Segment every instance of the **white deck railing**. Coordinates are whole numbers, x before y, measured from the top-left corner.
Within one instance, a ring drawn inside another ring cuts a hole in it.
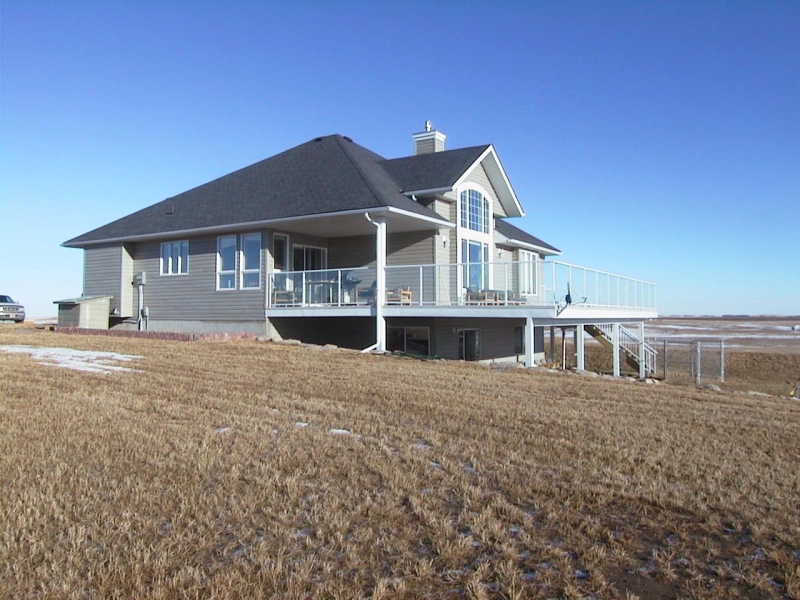
[[[531,262],[502,262],[387,266],[386,271],[387,304],[415,306],[552,306],[562,311],[567,305],[578,306],[635,309],[656,309],[655,284],[614,274],[556,261],[535,261]],[[324,307],[374,305],[377,272],[375,267],[270,273],[269,279],[268,307]]]

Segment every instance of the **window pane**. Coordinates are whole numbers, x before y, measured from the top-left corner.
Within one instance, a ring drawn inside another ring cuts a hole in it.
[[[171,268],[170,272],[173,274],[176,274],[180,272],[179,266],[180,252],[180,242],[173,242],[171,245]]]
[[[260,238],[260,234],[250,234],[242,236],[242,249],[244,260],[243,270],[260,270],[260,251],[261,247]]]
[[[260,277],[258,272],[251,272],[249,273],[244,273],[242,277],[242,288],[258,288],[260,284]]]
[[[180,273],[188,273],[188,249],[189,245],[188,241],[183,241],[185,242],[181,242],[180,253],[181,258],[180,261]]]
[[[166,243],[161,245],[161,274],[164,275],[169,274],[170,262],[170,244]]]
[[[277,270],[285,270],[289,267],[286,262],[286,257],[287,245],[286,238],[282,236],[274,236],[273,247],[274,268]]]
[[[219,274],[219,289],[233,289],[235,282],[235,274]]]
[[[235,271],[235,265],[236,241],[236,236],[227,236],[218,239],[219,267],[220,271]]]
[[[302,271],[307,269],[305,259],[304,247],[300,246],[294,246],[293,251],[293,271]]]
[[[391,352],[397,351],[401,352],[405,352],[404,333],[404,327],[387,327],[387,350]]]
[[[430,355],[429,342],[429,328],[425,327],[406,327],[405,332],[406,336],[405,340],[407,353],[423,355]]]
[[[323,250],[318,248],[311,248],[307,247],[305,259],[307,270],[319,270],[324,268]]]

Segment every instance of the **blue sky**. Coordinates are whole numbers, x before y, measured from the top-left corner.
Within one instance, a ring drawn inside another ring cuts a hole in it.
[[[448,149],[492,142],[528,215],[516,224],[563,250],[564,261],[657,282],[661,314],[800,314],[800,2],[285,2],[92,2],[3,0],[0,10],[0,288],[24,303],[33,317],[55,314],[53,300],[81,295],[82,251],[59,247],[62,242],[134,211],[321,135],[340,133],[389,158],[412,153],[411,135],[428,119],[447,136]]]

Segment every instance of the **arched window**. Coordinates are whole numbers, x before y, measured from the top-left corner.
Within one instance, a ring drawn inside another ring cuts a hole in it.
[[[475,231],[488,234],[489,232],[490,212],[488,200],[478,191],[473,189],[469,189],[461,192],[460,198],[461,202],[461,227]]]

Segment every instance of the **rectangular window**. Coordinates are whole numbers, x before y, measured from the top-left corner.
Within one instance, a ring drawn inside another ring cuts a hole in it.
[[[520,294],[535,295],[538,293],[538,256],[536,253],[523,250],[519,250],[519,272]]]
[[[465,287],[477,290],[482,289],[489,289],[489,270],[488,266],[489,258],[489,245],[483,243],[465,239],[462,242],[462,261],[464,263],[464,283]]]
[[[293,245],[293,270],[297,271],[312,270],[322,270],[326,268],[327,260],[327,249],[308,246]]]
[[[236,235],[232,236],[218,237],[217,260],[217,289],[222,290],[231,290],[235,289],[236,277]]]
[[[167,242],[161,244],[161,267],[160,271],[161,275],[175,275],[188,273],[188,265],[189,245],[188,241],[178,241],[176,242]]]
[[[514,354],[519,355],[525,354],[525,326],[515,326],[514,331],[514,337],[515,347]]]
[[[398,351],[410,354],[421,355],[426,356],[430,355],[430,329],[427,327],[387,327],[387,349],[390,351]]]
[[[261,236],[260,233],[240,235],[241,258],[239,263],[241,271],[240,289],[247,289],[260,288],[261,284]]]
[[[290,269],[287,261],[288,257],[288,240],[287,236],[275,234],[273,238],[273,251],[274,271],[285,271]]]

